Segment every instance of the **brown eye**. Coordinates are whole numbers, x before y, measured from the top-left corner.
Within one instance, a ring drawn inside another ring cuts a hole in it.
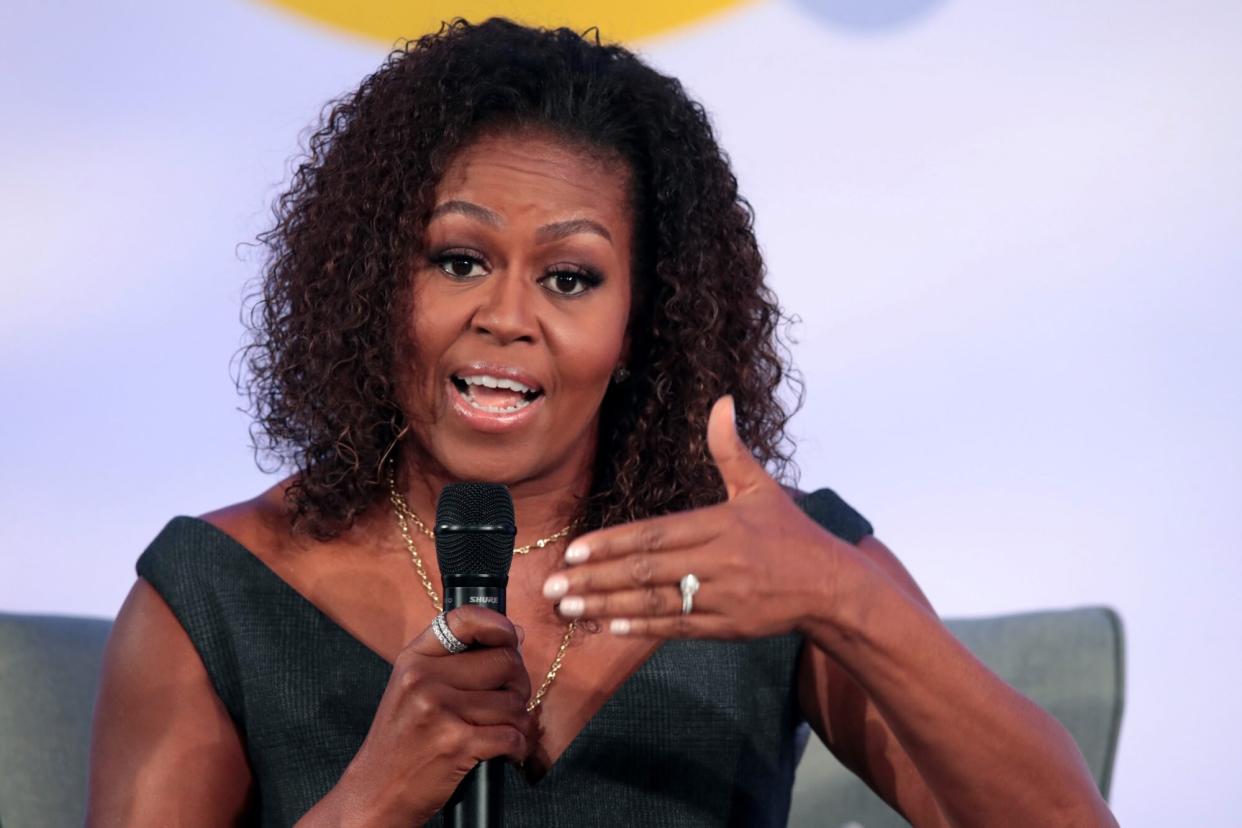
[[[563,296],[577,296],[585,293],[599,284],[602,280],[594,274],[585,272],[571,271],[558,271],[544,276],[540,283],[552,293]]]
[[[456,279],[469,279],[484,275],[486,272],[481,261],[475,257],[457,253],[437,257],[432,260],[443,272]],[[480,272],[475,272],[477,267]]]

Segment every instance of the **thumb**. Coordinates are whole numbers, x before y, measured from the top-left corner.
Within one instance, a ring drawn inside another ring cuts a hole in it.
[[[732,499],[757,487],[769,479],[766,472],[737,434],[735,419],[735,405],[733,395],[726,395],[716,401],[710,412],[707,433],[708,449],[726,486],[728,498]]]

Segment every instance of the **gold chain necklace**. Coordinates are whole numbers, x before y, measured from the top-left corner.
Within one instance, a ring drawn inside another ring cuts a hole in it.
[[[421,557],[418,553],[409,526],[409,521],[413,521],[422,533],[434,541],[435,535],[408,505],[396,486],[394,477],[390,472],[389,479],[390,499],[393,505],[401,534],[414,565],[433,606],[438,613],[443,611],[443,605],[430,580]],[[577,621],[573,620],[567,625],[565,634],[545,678],[532,698],[525,707],[529,713],[539,706],[560,671],[568,647],[577,629]],[[551,535],[515,549],[513,554],[526,555],[534,548],[542,549],[554,541],[566,537],[573,528],[571,524]]]
[[[538,539],[532,543],[517,547],[513,551],[513,555],[527,555],[534,549],[542,549],[555,541],[565,537],[573,530],[573,523],[546,537]],[[405,502],[403,497],[397,492],[397,499],[393,501],[397,508],[399,513],[403,513],[406,518],[413,521],[420,532],[434,542],[435,534]]]

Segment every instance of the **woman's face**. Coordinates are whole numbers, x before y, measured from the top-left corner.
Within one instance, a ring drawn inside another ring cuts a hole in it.
[[[628,171],[622,162],[604,162],[540,133],[523,132],[481,138],[457,154],[441,181],[414,277],[412,336],[414,366],[399,366],[415,383],[405,391],[406,412],[420,444],[451,478],[534,485],[536,489],[580,486],[592,469],[600,404],[615,368],[624,362],[631,297],[631,211],[628,198]]]

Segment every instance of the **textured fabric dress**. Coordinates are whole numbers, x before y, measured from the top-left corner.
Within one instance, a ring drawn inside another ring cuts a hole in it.
[[[785,826],[796,760],[796,732],[801,719],[797,704],[795,674],[802,637],[792,634],[747,642],[667,641],[604,704],[540,781],[530,784],[512,767],[506,768],[505,809],[507,826]],[[167,602],[200,655],[214,687],[241,734],[259,795],[253,824],[291,826],[334,786],[368,733],[392,666],[314,606],[243,546],[207,522],[188,516],[172,519],[139,558],[135,569]],[[801,508],[828,530],[853,544],[872,532],[867,521],[828,489],[799,498]]]

